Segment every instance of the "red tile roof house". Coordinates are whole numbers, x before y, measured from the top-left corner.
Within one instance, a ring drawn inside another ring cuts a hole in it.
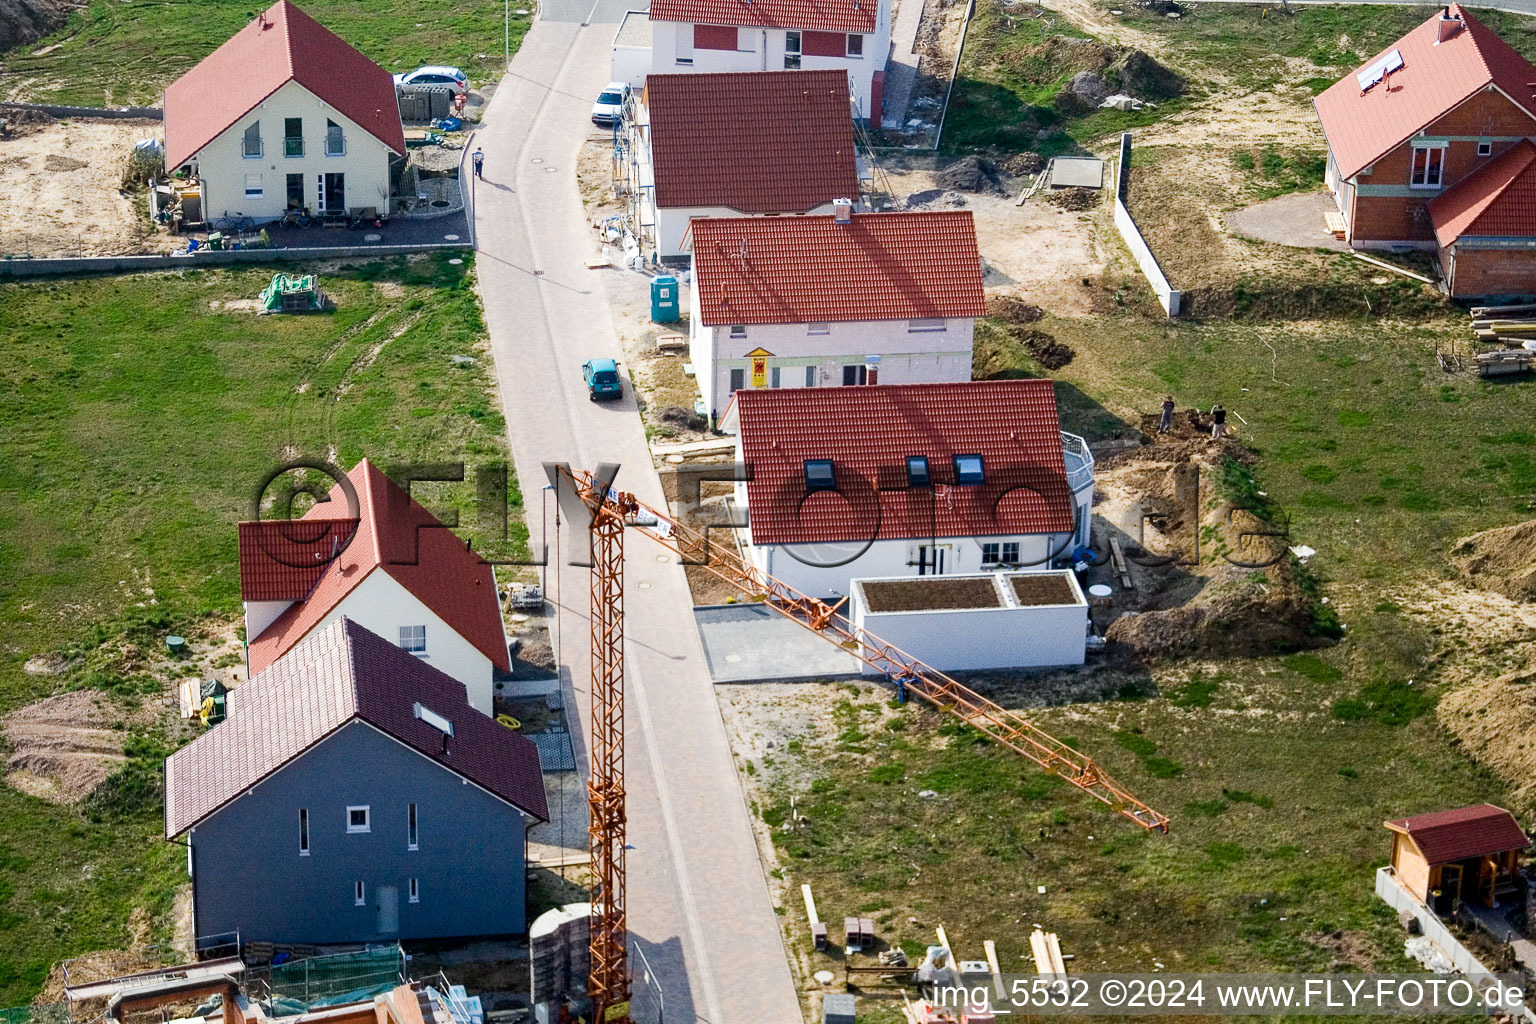
[[[829,387],[846,385],[968,381],[971,377],[974,319],[986,313],[981,264],[971,211],[919,211],[782,218],[710,218],[691,221],[689,237],[693,258],[689,352],[705,406],[717,421],[732,394],[740,389]]]
[[[404,137],[391,75],[286,0],[279,0],[169,87],[163,104],[167,168],[190,166],[200,180],[205,220],[243,217],[262,222],[280,219],[288,209],[304,208],[317,215],[365,209],[388,210],[391,191],[391,161],[405,155]]]
[[[495,672],[512,670],[493,568],[366,458],[346,474],[354,499],[339,483],[299,520],[267,520],[239,524],[240,575],[245,614],[248,674],[253,678],[312,635],[345,615],[465,685],[469,704],[488,716],[492,713]]]
[[[280,660],[228,694],[228,717],[166,760],[165,836],[185,839],[193,891],[194,933],[214,944],[236,931],[242,941],[325,944],[519,934],[527,930],[524,863],[527,826],[549,818],[538,753],[532,741],[471,709],[461,684],[345,617],[318,631]]]
[[[859,200],[860,190],[846,72],[833,70],[650,76],[626,130],[629,139],[627,175],[642,231],[641,246],[658,261],[686,261],[683,239],[691,218],[749,215],[831,214],[834,199]]]
[[[737,433],[736,460],[750,467],[751,481],[736,484],[735,505],[747,510],[749,526],[738,535],[754,565],[805,593],[821,598],[847,595],[852,578],[976,573],[1007,565],[1047,568],[1052,554],[1064,561],[1090,538],[1094,459],[1081,438],[1060,431],[1052,380],[1034,379],[827,389],[741,390],[733,398],[723,425]]]
[[[891,45],[891,0],[652,0],[648,15],[650,34],[649,74],[795,70],[844,70],[848,73],[855,118],[879,120],[884,72]],[[644,37],[632,23],[648,16],[631,11],[615,36],[615,75],[620,74],[620,43]],[[751,119],[757,112],[743,109],[742,116]]]
[[[1453,3],[1400,39],[1395,45],[1317,97],[1315,105],[1328,145],[1326,180],[1345,219],[1349,244],[1360,249],[1410,247],[1434,252],[1452,296],[1461,297],[1536,293],[1536,206],[1532,202],[1531,139],[1536,138],[1536,68],[1462,7]]]

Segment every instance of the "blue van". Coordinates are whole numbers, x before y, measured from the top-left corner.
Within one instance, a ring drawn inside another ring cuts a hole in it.
[[[610,399],[618,399],[622,397],[622,385],[615,361],[611,359],[592,359],[583,364],[583,378],[588,390],[590,400],[595,401]]]

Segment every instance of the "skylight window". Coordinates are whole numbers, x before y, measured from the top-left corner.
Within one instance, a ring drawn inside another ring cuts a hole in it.
[[[433,727],[447,736],[454,736],[454,728],[451,720],[417,702],[413,705],[414,717]]]
[[[955,455],[953,459],[956,483],[960,485],[980,485],[985,483],[984,459],[980,454]]]
[[[925,456],[908,456],[906,462],[908,488],[922,488],[930,486],[931,482],[928,460]]]
[[[1373,86],[1381,82],[1386,76],[1400,69],[1405,65],[1400,50],[1394,49],[1357,74],[1357,82],[1362,93],[1369,91]]]
[[[835,477],[833,460],[805,460],[804,464],[805,484],[807,492],[835,489]]]

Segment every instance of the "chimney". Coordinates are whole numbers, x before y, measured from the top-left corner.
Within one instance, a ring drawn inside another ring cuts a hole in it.
[[[833,200],[833,213],[834,223],[846,225],[851,223],[852,209],[852,201],[846,198],[838,198]]]
[[[1442,11],[1437,23],[1437,38],[1435,46],[1453,37],[1463,27],[1463,20],[1459,14],[1452,15],[1450,6],[1446,6]]]

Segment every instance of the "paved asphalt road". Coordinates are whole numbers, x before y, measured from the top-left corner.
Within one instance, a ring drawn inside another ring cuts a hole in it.
[[[579,24],[588,17],[619,18],[625,5],[618,1],[554,0],[546,12],[572,21],[537,20],[488,107],[475,142],[485,150],[485,181],[473,183],[479,279],[516,466],[532,521],[538,519],[544,461],[563,461],[589,469],[600,461],[621,463],[617,485],[660,507],[663,499],[633,399],[599,405],[588,402],[578,370],[586,358],[622,356],[604,290],[604,278],[623,271],[584,269],[583,262],[600,248],[580,205],[574,174],[578,149],[591,131],[590,104],[608,77],[612,23]],[[626,746],[629,834],[629,926],[662,986],[666,1023],[792,1024],[802,1017],[751,830],[750,822],[691,613],[691,600],[681,568],[659,545],[633,533],[626,537]],[[562,675],[585,728],[589,671],[588,571],[552,565],[549,589],[560,608]],[[563,529],[562,554],[584,533]],[[537,546],[542,531],[537,521],[529,522]]]

